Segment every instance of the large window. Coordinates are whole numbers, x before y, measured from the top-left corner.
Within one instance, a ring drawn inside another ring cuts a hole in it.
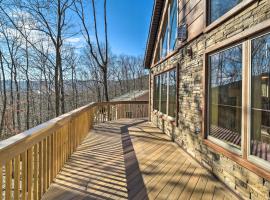
[[[177,99],[176,94],[176,83],[177,85],[176,78],[176,69],[174,69],[169,71],[156,76],[155,75],[154,82],[154,103],[153,107],[154,109],[159,111],[164,114],[166,114],[171,117],[176,117],[176,103]]]
[[[206,74],[208,84],[207,91],[207,112],[204,113],[207,120],[206,129],[207,139],[214,143],[227,149],[241,156],[243,160],[249,161],[269,171],[270,161],[270,32],[257,37],[248,39],[240,44],[215,53],[206,54],[207,67]],[[238,158],[235,158],[236,163]]]
[[[222,142],[233,146],[240,149],[241,143],[241,125],[242,103],[242,45],[237,46],[233,47],[209,56],[209,110],[208,114],[209,118],[208,123],[209,132],[209,136]]]
[[[270,98],[269,94],[270,78],[270,34],[252,40],[251,45],[251,108],[251,129],[250,154],[265,160],[270,161]]]
[[[216,20],[220,17],[226,13],[238,4],[244,0],[209,0],[209,11],[210,9],[209,16],[209,23],[211,23]]]
[[[177,40],[177,0],[171,0],[171,3],[170,3],[168,8],[166,20],[164,22],[163,28],[163,32],[159,45],[160,45],[159,48],[160,55],[157,55],[157,58],[165,58],[168,54],[168,53],[172,51],[176,48]]]

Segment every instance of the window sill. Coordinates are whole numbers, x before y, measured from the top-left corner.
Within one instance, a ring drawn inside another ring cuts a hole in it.
[[[241,156],[242,156],[241,148],[238,148],[232,145],[221,140],[216,138],[209,135],[207,139],[209,141],[210,141],[216,145],[217,145],[236,155]]]
[[[238,13],[244,9],[252,3],[253,3],[258,0],[245,0],[237,5],[226,13],[216,20],[207,26],[205,28],[203,32],[206,33],[208,33],[210,31],[223,23],[227,20],[238,14]],[[206,21],[208,20],[206,19],[205,19]]]
[[[251,171],[259,176],[267,179],[270,180],[270,171],[264,169],[256,165],[234,153],[233,153],[222,147],[221,147],[214,143],[204,138],[203,143],[204,144],[215,151],[225,156],[231,160],[235,162],[241,166]]]

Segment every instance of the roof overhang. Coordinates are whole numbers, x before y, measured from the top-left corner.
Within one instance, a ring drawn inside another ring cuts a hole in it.
[[[164,5],[165,0],[155,0],[154,6],[153,8],[151,21],[148,38],[145,55],[144,58],[144,66],[149,69],[152,62],[153,56],[156,40],[158,33],[160,22]]]

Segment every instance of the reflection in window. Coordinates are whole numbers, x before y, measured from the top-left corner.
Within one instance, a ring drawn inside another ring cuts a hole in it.
[[[226,1],[218,0],[209,0],[210,9],[209,18],[209,23],[211,23],[216,20],[220,17],[226,13],[238,4],[244,0],[224,0]]]
[[[270,34],[252,40],[252,67],[251,71],[252,75],[251,86],[252,84],[251,91],[251,131],[250,154],[259,157],[265,160],[270,161],[270,100],[269,96],[270,74]]]
[[[238,46],[225,50],[210,56],[209,59],[210,66],[209,67],[210,78],[209,97],[209,135],[229,144],[236,147],[241,147],[241,123],[242,101],[242,46],[238,44]]]
[[[167,73],[163,73],[165,74],[161,74],[161,106],[160,110],[163,114],[167,114],[166,110],[167,106]]]
[[[168,27],[166,27],[166,31],[163,38],[162,49],[161,54],[162,52],[161,58],[165,58],[167,54],[168,50]]]
[[[177,36],[177,0],[173,0],[171,7],[170,16],[170,39],[169,37],[170,44],[170,48],[169,46],[170,51],[174,50],[176,46]]]
[[[161,59],[165,58],[168,54],[170,52],[176,49],[177,41],[177,0],[172,0],[170,6],[169,5],[170,10],[167,11],[167,16],[165,20],[164,21],[164,25],[162,28],[162,36],[159,42],[159,50],[156,52],[158,52],[155,58],[155,62],[156,62],[160,59]]]
[[[177,100],[176,93],[176,89],[177,91],[176,84],[177,84],[176,79],[176,70],[171,70],[169,73],[169,85],[168,83],[169,91],[169,98],[168,96],[169,100],[168,111],[168,115],[172,117],[176,117],[176,98]]]

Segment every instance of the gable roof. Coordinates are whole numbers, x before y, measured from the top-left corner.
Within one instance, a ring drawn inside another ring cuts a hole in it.
[[[153,53],[157,36],[159,27],[160,21],[162,14],[163,9],[165,0],[155,0],[154,6],[153,8],[151,21],[148,38],[145,55],[144,60],[144,66],[148,68],[150,67],[152,59],[153,59]]]

